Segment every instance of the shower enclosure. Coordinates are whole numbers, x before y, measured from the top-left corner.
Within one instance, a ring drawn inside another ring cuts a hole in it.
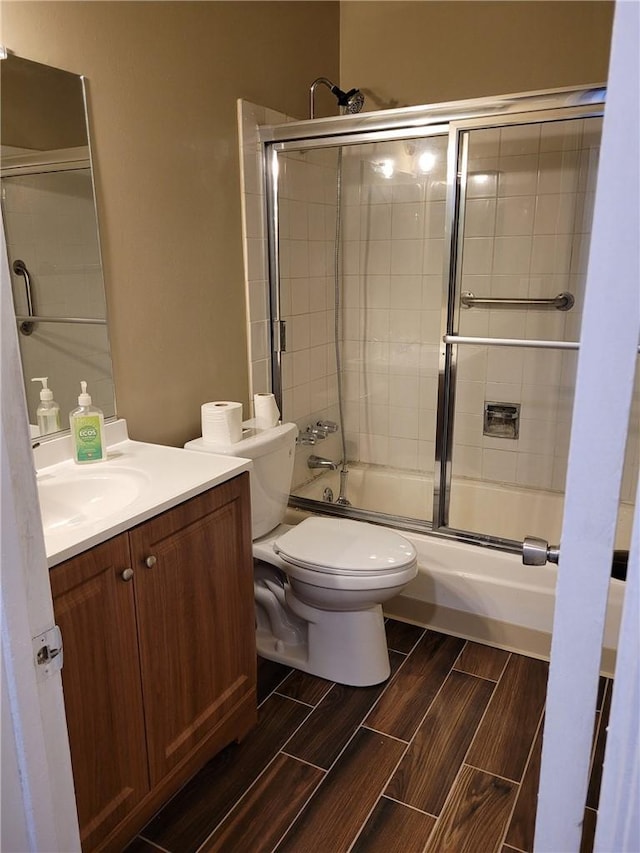
[[[605,91],[575,89],[273,125],[262,128],[269,250],[272,384],[285,420],[294,420],[300,429],[291,505],[518,552],[528,534],[557,544],[560,534],[573,395]],[[637,387],[623,485],[617,548],[628,548],[638,457]],[[307,467],[311,453],[336,464],[336,471]],[[340,467],[348,469],[345,495],[351,505],[338,504]],[[337,434],[317,427],[319,421],[338,423]]]

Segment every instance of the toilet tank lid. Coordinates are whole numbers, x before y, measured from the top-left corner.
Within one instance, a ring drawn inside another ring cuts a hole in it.
[[[274,542],[274,551],[285,560],[304,566],[316,566],[321,570],[331,573],[390,572],[406,568],[416,561],[416,550],[407,539],[382,527],[359,521],[311,517],[306,519],[279,537]]]
[[[268,429],[256,429],[254,420],[243,422],[243,430],[241,440],[232,444],[227,444],[216,442],[205,442],[202,437],[185,443],[186,449],[210,452],[224,455],[254,459],[289,445],[293,448],[298,429],[295,423],[284,423]]]

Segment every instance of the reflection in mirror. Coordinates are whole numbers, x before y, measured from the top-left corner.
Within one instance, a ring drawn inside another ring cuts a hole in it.
[[[1,87],[1,191],[2,211],[32,436],[55,429],[55,418],[39,418],[43,429],[39,429],[37,411],[41,401],[42,383],[30,380],[46,376],[54,400],[60,406],[60,429],[69,429],[68,414],[76,406],[81,380],[86,380],[94,405],[102,409],[106,418],[116,416],[106,317],[106,309],[82,77],[10,55],[0,63]]]

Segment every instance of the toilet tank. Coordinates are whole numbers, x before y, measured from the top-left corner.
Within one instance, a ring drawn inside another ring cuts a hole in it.
[[[247,428],[251,421],[243,424],[243,438],[234,444],[205,443],[201,437],[185,444],[186,449],[252,459],[253,465],[250,475],[252,520],[252,538],[257,539],[276,527],[283,519],[289,497],[295,454],[295,442],[298,431],[296,424],[287,423],[263,430]]]

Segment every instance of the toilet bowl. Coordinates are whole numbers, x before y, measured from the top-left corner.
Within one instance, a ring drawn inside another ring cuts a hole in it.
[[[265,430],[255,430],[248,421],[240,441],[231,445],[211,445],[197,439],[185,445],[186,449],[252,458],[251,483],[257,651],[261,656],[335,682],[355,686],[370,686],[389,678],[390,667],[385,635],[382,603],[400,592],[417,575],[417,556],[412,544],[398,533],[368,523],[346,519],[310,517],[295,525],[282,524],[289,496],[297,430],[295,424],[284,424]]]

